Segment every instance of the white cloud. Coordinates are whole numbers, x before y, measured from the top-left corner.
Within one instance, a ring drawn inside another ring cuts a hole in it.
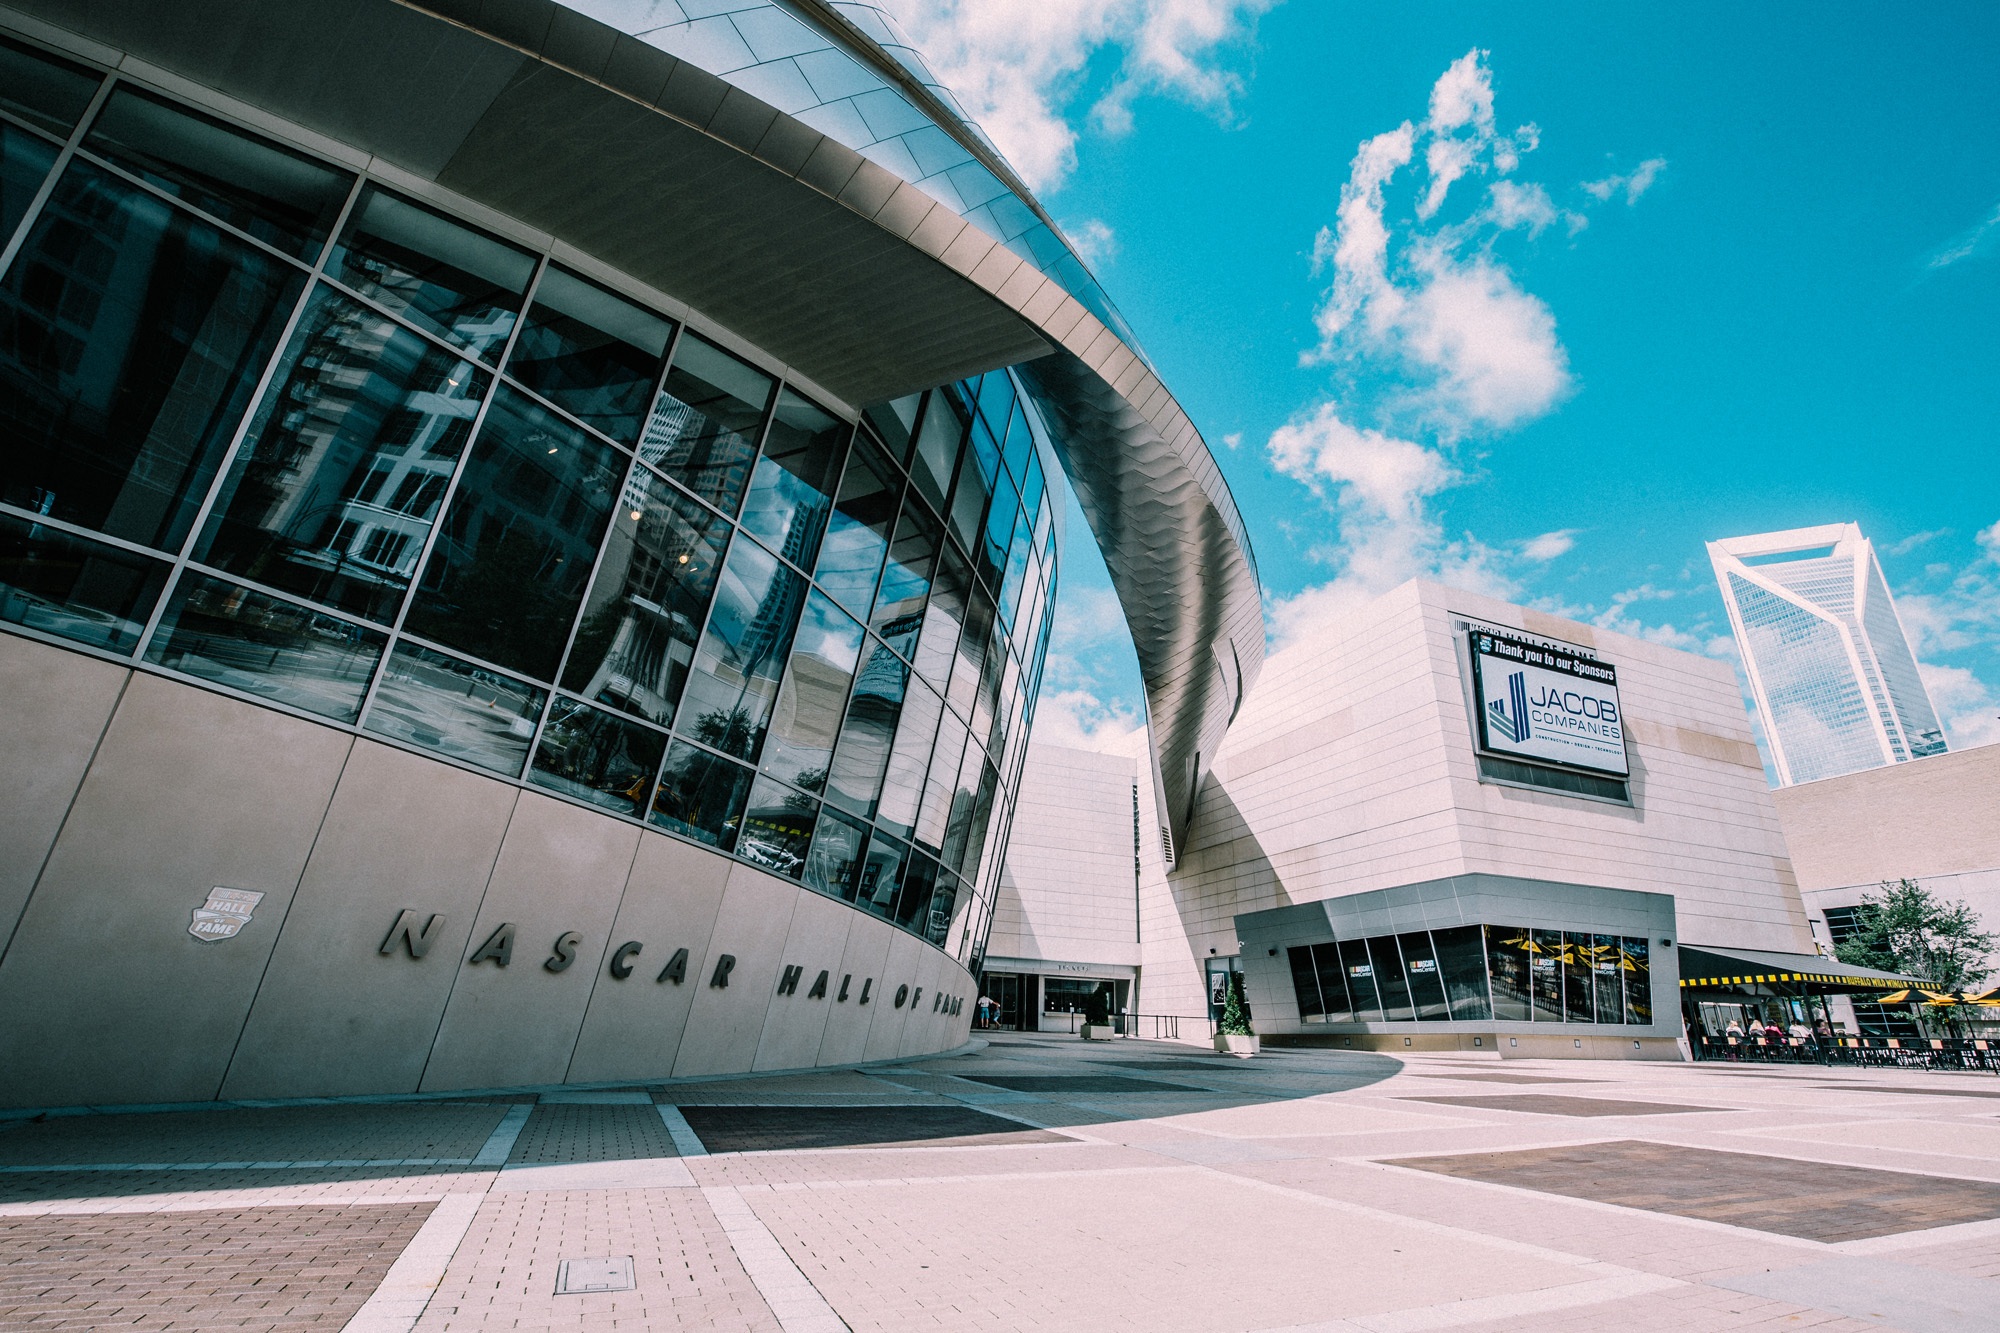
[[[1164,95],[1226,118],[1242,86],[1242,77],[1223,63],[1231,50],[1252,35],[1256,19],[1277,0],[927,0],[885,0],[927,62],[1020,175],[1037,191],[1056,188],[1075,166],[1078,131],[1072,120],[1071,104],[1083,93],[1089,63],[1107,47],[1120,52],[1116,71],[1087,114],[1103,133],[1129,131],[1134,101],[1145,95]]]
[[[2000,698],[1967,667],[1920,664],[1922,678],[1943,723],[1950,746],[1955,749],[2000,743]]]
[[[1075,224],[1065,224],[1064,231],[1078,255],[1088,264],[1095,267],[1112,258],[1117,252],[1117,241],[1113,229],[1100,219],[1091,218]]]
[[[1522,287],[1495,249],[1509,235],[1532,240],[1560,223],[1574,236],[1587,219],[1556,204],[1545,186],[1516,178],[1524,157],[1538,148],[1542,131],[1532,123],[1500,136],[1492,77],[1484,51],[1474,49],[1452,63],[1434,83],[1422,123],[1407,121],[1362,141],[1352,158],[1333,221],[1314,238],[1312,271],[1326,282],[1313,315],[1317,341],[1299,360],[1333,368],[1334,392],[1271,434],[1266,451],[1273,468],[1311,487],[1337,522],[1338,541],[1315,544],[1312,554],[1335,570],[1330,581],[1269,606],[1277,640],[1289,643],[1342,622],[1358,605],[1416,576],[1518,601],[1523,591],[1516,572],[1554,560],[1572,548],[1575,530],[1548,532],[1505,547],[1489,546],[1470,534],[1448,536],[1436,512],[1437,496],[1468,479],[1454,457],[1461,440],[1515,429],[1552,411],[1574,389],[1569,363],[1550,307]],[[1636,200],[1664,164],[1655,160],[1619,183]]]
[[[1470,216],[1455,225],[1429,225],[1455,182],[1474,172],[1510,172],[1540,136],[1531,125],[1503,143],[1495,136],[1491,73],[1477,49],[1452,64],[1432,88],[1429,115],[1420,128],[1408,122],[1364,141],[1356,152],[1338,204],[1336,225],[1320,232],[1313,247],[1316,271],[1331,265],[1334,275],[1314,315],[1319,344],[1302,358],[1307,363],[1394,365],[1407,380],[1398,404],[1424,425],[1446,436],[1510,428],[1551,410],[1572,388],[1568,363],[1549,307],[1521,288],[1491,250],[1496,236],[1519,228],[1534,236],[1562,216],[1541,186],[1496,179]],[[1390,226],[1387,191],[1422,144],[1428,183],[1411,225],[1399,230]]]
[[[1332,581],[1271,604],[1271,619],[1278,641],[1291,642],[1342,621],[1362,605],[1414,577],[1427,577],[1498,596],[1514,596],[1520,589],[1502,570],[1496,553],[1472,538],[1448,539],[1425,501],[1457,480],[1458,474],[1438,449],[1345,422],[1335,405],[1323,402],[1312,414],[1283,425],[1272,435],[1267,452],[1276,469],[1308,485],[1331,504],[1339,524],[1339,545],[1322,556],[1338,570]]]
[[[1936,539],[1949,535],[1951,529],[1937,529],[1916,532],[1908,535],[1882,548],[1883,552],[1892,556],[1902,556]]]
[[[2000,206],[1996,206],[1992,213],[1972,228],[1938,250],[1929,260],[1927,267],[1934,270],[1944,268],[1984,253],[1996,239],[2000,239]]]
[[[1544,563],[1568,553],[1574,546],[1574,539],[1577,529],[1562,529],[1541,534],[1522,544],[1520,551],[1522,558],[1533,562]]]
[[[1135,737],[1142,736],[1145,730],[1143,719],[1133,713],[1112,704],[1107,704],[1091,691],[1080,689],[1053,691],[1043,690],[1037,705],[1032,735],[1034,743],[1117,754],[1131,753]]]
[[[1583,183],[1582,189],[1599,202],[1607,202],[1622,193],[1628,206],[1634,205],[1648,190],[1667,165],[1665,159],[1655,157],[1642,162],[1629,173],[1613,174],[1596,180]]]
[[[1240,430],[1223,435],[1222,442],[1229,450],[1234,451],[1240,448],[1244,436]]]

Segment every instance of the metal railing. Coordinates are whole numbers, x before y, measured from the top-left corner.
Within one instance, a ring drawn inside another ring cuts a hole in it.
[[[1953,1071],[1968,1070],[2000,1074],[2000,1042],[1963,1038],[1884,1038],[1880,1037],[1800,1038],[1696,1037],[1690,1043],[1695,1060],[1793,1064],[1810,1064]]]
[[[1207,1036],[1213,1036],[1214,1022],[1206,1017],[1115,1012],[1109,1015],[1113,1036],[1166,1041],[1181,1040],[1181,1025],[1185,1023],[1195,1025],[1190,1031],[1195,1032],[1205,1027]],[[1060,1015],[1066,1022],[1066,1031],[1074,1036],[1084,1021],[1084,1015],[1074,1010]],[[1049,1032],[1047,1025],[1030,1028],[1013,1028],[1001,1026],[982,1028],[975,1024],[972,1032],[999,1031]],[[1038,1016],[1043,1024],[1057,1015],[1045,1013]]]

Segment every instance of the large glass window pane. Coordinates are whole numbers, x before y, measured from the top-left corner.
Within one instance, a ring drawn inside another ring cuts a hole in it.
[[[972,807],[963,857],[958,863],[959,871],[966,880],[978,882],[986,870],[986,852],[989,845],[995,846],[996,859],[999,852],[995,840],[996,826],[1003,812],[996,803],[996,795],[999,789],[998,771],[995,765],[989,762],[984,764],[977,793]]]
[[[958,765],[956,777],[950,780],[948,817],[940,857],[945,866],[961,873],[968,872],[965,854],[977,805],[978,790],[985,764],[985,755],[976,744],[967,744]],[[933,769],[934,774],[948,772],[941,764]]]
[[[948,696],[953,706],[963,712],[972,715],[992,641],[995,624],[995,604],[991,594],[976,585],[970,593],[964,630],[959,639],[955,661],[952,666]],[[990,710],[986,720],[990,726]]]
[[[352,722],[359,714],[368,683],[386,643],[386,634],[318,611],[189,571],[183,575],[148,648],[147,660],[181,672],[343,722]]]
[[[1493,1019],[1501,1021],[1529,1021],[1531,1016],[1532,970],[1531,935],[1520,927],[1483,926],[1493,1007]]]
[[[929,394],[918,436],[917,447],[909,467],[913,485],[933,507],[942,512],[965,434],[967,419],[953,394],[947,388],[938,388]]]
[[[540,679],[553,679],[623,479],[625,457],[516,391],[501,386],[471,450],[405,623],[412,632]]]
[[[509,776],[518,776],[523,766],[547,692],[477,666],[407,642],[398,644],[384,669],[364,726],[368,730]]]
[[[762,761],[762,769],[804,790],[823,792],[863,644],[861,626],[816,590],[807,598],[790,661],[774,712]]]
[[[1019,514],[1018,504],[1011,484],[1003,477],[996,481],[992,501],[983,531],[983,540],[979,551],[983,566],[981,576],[987,587],[998,592],[1003,586],[1009,551]]]
[[[833,803],[865,819],[874,816],[908,683],[909,669],[882,644],[870,640],[866,645],[866,657],[855,683],[825,792]]]
[[[672,743],[656,794],[650,822],[675,833],[729,851],[735,847],[753,774],[749,769],[681,741]]]
[[[558,697],[553,702],[528,776],[533,783],[625,816],[643,817],[667,742],[663,734],[576,701]]]
[[[950,504],[948,529],[965,551],[978,561],[983,548],[982,523],[985,517],[991,486],[982,474],[978,463],[979,451],[973,447],[963,451],[959,462],[957,482]],[[983,435],[983,431],[976,427],[972,433],[976,440]]]
[[[122,86],[114,90],[92,125],[83,147],[111,160],[192,205],[269,244],[309,260],[316,256],[352,186],[353,177],[324,163],[180,106]]]
[[[119,653],[131,652],[166,582],[167,564],[0,513],[0,620]]]
[[[925,777],[943,707],[938,695],[920,680],[912,680],[906,696],[876,818],[878,823],[907,839],[914,829]]]
[[[1450,1018],[1441,969],[1428,931],[1419,931],[1397,935],[1397,942],[1402,954],[1405,974],[1418,1021],[1444,1021]]]
[[[1006,553],[1005,571],[1000,585],[999,612],[1003,620],[1011,627],[1018,623],[1015,618],[1027,574],[1032,542],[1032,536],[1025,513],[1017,513],[1014,526]]]
[[[178,549],[266,366],[304,281],[303,273],[86,163],[69,167],[0,284],[0,495],[9,503],[162,549]]]
[[[1380,936],[1367,939],[1373,970],[1373,975],[1379,994],[1387,1021],[1411,1021],[1414,1017],[1409,984],[1394,936]]]
[[[940,874],[937,865],[928,855],[913,850],[906,858],[901,882],[897,889],[890,912],[890,919],[899,926],[919,934],[928,934],[928,914]]]
[[[1529,947],[1532,958],[1534,1014],[1535,1021],[1561,1021],[1563,1016],[1563,941],[1561,931],[1533,930]]]
[[[1002,446],[1004,460],[1011,476],[1023,482],[1022,491],[1024,502],[1032,513],[1034,498],[1028,495],[1026,481],[1029,463],[1035,452],[1032,433],[1022,404],[1017,403],[1010,418]]]
[[[967,728],[949,711],[943,717],[933,750],[913,840],[932,854],[940,854],[943,848],[967,739]]]
[[[803,878],[820,802],[786,788],[768,778],[759,777],[752,788],[735,854],[771,872],[797,880]]]
[[[949,688],[966,615],[967,598],[970,592],[970,573],[968,564],[956,548],[947,543],[937,566],[928,602],[924,610],[922,635],[912,660],[920,675],[942,693]]]
[[[1307,946],[1294,946],[1286,949],[1300,1020],[1323,1019],[1325,1009],[1319,989],[1311,948]]]
[[[914,437],[913,433],[922,401],[922,394],[912,394],[903,398],[870,406],[864,409],[864,418],[899,463],[907,462]]]
[[[1568,1022],[1590,1023],[1595,1021],[1595,984],[1594,973],[1595,951],[1592,936],[1573,932],[1564,932],[1561,954],[1564,976],[1564,1011]]]
[[[909,854],[908,849],[897,840],[879,832],[870,833],[861,870],[861,877],[856,905],[878,916],[891,919],[895,897],[903,877],[903,865]]]
[[[1624,1023],[1621,957],[1618,937],[1607,935],[1591,936],[1591,972],[1594,984],[1596,1017],[1598,1023]]]
[[[528,252],[377,187],[370,187],[358,204],[330,260],[327,271],[421,327],[491,363],[497,357],[516,321],[522,295],[536,263]]]
[[[644,431],[639,449],[641,456],[693,492],[730,515],[738,510],[775,388],[774,379],[692,333],[683,333],[675,348],[671,367]]]
[[[813,890],[853,903],[859,893],[866,831],[862,825],[823,806],[815,831],[806,866],[804,883]]]
[[[732,547],[720,581],[709,624],[695,656],[677,729],[719,750],[754,761],[760,752],[805,596],[806,581],[756,545],[739,539]]]
[[[852,428],[786,388],[779,398],[741,515],[742,528],[800,569],[812,569],[823,527],[832,504],[833,484],[843,459],[845,441]]]
[[[551,264],[537,285],[534,301],[508,360],[508,373],[578,419],[622,443],[630,444],[639,434],[673,327],[667,319]]]
[[[642,466],[634,469],[623,492],[564,671],[563,686],[594,701],[666,725],[673,720],[717,580],[730,525]]]
[[[992,372],[981,379],[976,390],[980,414],[996,438],[1005,432],[1009,418],[1015,406],[1015,394],[1011,377],[1003,370]]]
[[[900,475],[865,434],[856,437],[841,484],[814,575],[820,586],[859,618],[868,615],[896,518],[901,484]]]
[[[65,137],[87,107],[102,77],[93,71],[34,48],[0,38],[0,109],[57,135]]]
[[[906,496],[869,625],[906,660],[914,656],[924,621],[924,611],[942,537],[942,529],[913,496]]]
[[[226,479],[194,557],[252,580],[384,622],[392,621],[420,557],[490,377],[327,286],[316,287]]]
[[[939,948],[950,951],[949,941],[962,909],[971,904],[971,894],[963,889],[957,877],[941,868],[937,873],[922,932],[928,941]]]
[[[1311,951],[1327,1022],[1350,1022],[1355,1020],[1354,1008],[1349,996],[1345,967],[1342,962],[1338,944],[1330,942],[1313,946]]]
[[[4,247],[23,218],[53,165],[57,152],[53,145],[10,124],[0,121],[0,247]]]
[[[1380,1022],[1384,1020],[1383,1010],[1377,994],[1375,968],[1364,940],[1351,940],[1339,942],[1339,951],[1356,1022]]]
[[[1622,937],[1620,965],[1623,980],[1625,1022],[1637,1025],[1651,1025],[1653,1018],[1648,940],[1643,937]]]
[[[1462,926],[1436,930],[1431,933],[1449,1004],[1451,1018],[1456,1021],[1485,1020],[1493,1017],[1489,1000],[1481,928],[1477,926]]]

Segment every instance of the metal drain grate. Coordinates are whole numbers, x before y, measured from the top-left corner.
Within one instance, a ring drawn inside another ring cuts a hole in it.
[[[566,1259],[559,1262],[555,1294],[580,1294],[631,1290],[635,1288],[634,1261],[630,1255],[599,1258]]]

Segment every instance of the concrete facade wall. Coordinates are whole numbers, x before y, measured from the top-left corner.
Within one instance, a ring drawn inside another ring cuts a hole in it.
[[[0,633],[0,752],[15,783],[0,824],[0,1104],[12,1106],[184,1102],[657,1079],[885,1059],[948,1049],[965,1041],[974,989],[964,968],[925,942],[799,886],[679,840],[370,739],[15,636]],[[205,942],[188,933],[192,914],[217,886],[265,894],[237,936]],[[443,917],[421,959],[381,945],[402,910]],[[514,940],[509,962],[467,960],[509,923]],[[788,967],[801,969],[794,992],[779,993]],[[686,949],[682,980],[661,973]]]
[[[989,957],[1078,961],[1132,966],[1138,964],[1138,909],[1134,868],[1134,788],[1141,765],[1137,758],[1030,743],[987,951]]]
[[[1687,942],[1810,953],[1811,935],[1736,685],[1727,665],[1439,585],[1412,581],[1363,608],[1335,632],[1275,652],[1217,759],[1190,842],[1164,888],[1146,896],[1145,938],[1185,937],[1192,958],[1237,952],[1236,914],[1475,872],[1673,894]],[[1454,620],[1464,618],[1590,647],[1617,667],[1633,767],[1631,807],[1480,781]]]
[[[2000,930],[2000,745],[1988,745],[1778,789],[1773,794],[1808,906],[1822,918],[1826,909],[1853,906],[1885,881],[1914,878],[1940,898],[1968,903],[1989,930]]]

